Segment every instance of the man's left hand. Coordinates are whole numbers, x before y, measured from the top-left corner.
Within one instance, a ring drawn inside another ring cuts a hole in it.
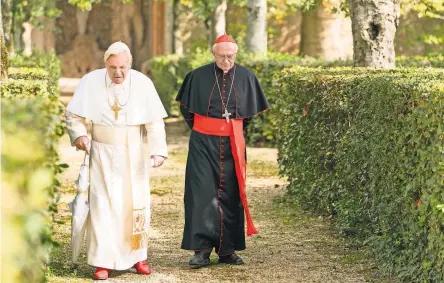
[[[153,155],[155,156],[151,156],[152,163],[152,167],[156,168],[161,166],[164,163],[165,157],[157,155]]]

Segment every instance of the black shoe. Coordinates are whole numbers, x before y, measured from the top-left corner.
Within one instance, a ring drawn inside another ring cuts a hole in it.
[[[232,253],[232,254],[224,256],[220,256],[218,262],[219,263],[223,263],[235,265],[239,265],[244,264],[244,263],[241,257],[240,257],[234,253]]]
[[[190,267],[194,269],[195,269],[207,266],[210,264],[210,259],[209,259],[211,252],[211,250],[204,250],[206,251],[202,251],[196,252],[189,262]]]

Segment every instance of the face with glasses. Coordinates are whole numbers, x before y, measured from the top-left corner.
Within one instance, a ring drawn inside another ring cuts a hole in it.
[[[234,65],[235,60],[237,52],[237,46],[235,43],[227,42],[221,42],[223,43],[218,43],[213,46],[213,53],[215,60],[217,66],[225,72],[228,72]]]
[[[129,54],[125,52],[115,55],[111,55],[107,60],[105,64],[109,77],[110,77],[114,84],[119,84],[123,83],[127,76],[131,67],[131,58]]]

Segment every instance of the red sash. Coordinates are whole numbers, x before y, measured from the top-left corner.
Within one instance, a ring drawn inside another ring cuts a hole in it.
[[[230,119],[228,123],[227,123],[226,119],[220,119],[207,117],[195,114],[194,117],[194,123],[193,130],[203,134],[217,136],[229,136],[230,138],[232,153],[235,163],[235,168],[239,186],[239,192],[246,216],[247,224],[247,235],[249,236],[258,233],[256,228],[254,226],[249,210],[246,195],[246,173],[245,150],[246,146],[243,134],[243,119]]]

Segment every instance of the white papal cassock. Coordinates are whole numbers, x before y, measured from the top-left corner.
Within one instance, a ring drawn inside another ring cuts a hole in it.
[[[87,135],[86,122],[92,121],[92,137],[90,159],[90,184],[89,195],[90,213],[87,228],[87,262],[93,266],[117,270],[128,269],[138,262],[147,259],[147,238],[143,237],[142,247],[136,250],[132,249],[132,240],[137,228],[135,213],[142,213],[145,219],[142,223],[142,230],[147,232],[149,228],[150,212],[150,195],[148,170],[149,162],[144,156],[146,141],[143,133],[146,128],[149,155],[159,155],[167,157],[167,149],[163,119],[167,115],[151,80],[143,74],[131,69],[122,85],[114,85],[104,68],[85,75],[76,89],[73,97],[67,107],[67,125],[71,143],[78,137]],[[115,101],[115,95],[121,108],[116,121],[115,113],[111,108]]]

